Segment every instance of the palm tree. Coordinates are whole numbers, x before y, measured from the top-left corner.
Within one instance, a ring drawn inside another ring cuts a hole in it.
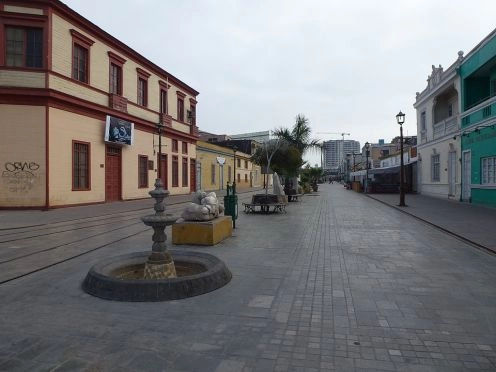
[[[302,114],[298,114],[295,119],[295,123],[291,131],[287,128],[279,128],[274,131],[274,135],[283,139],[291,145],[295,147],[299,150],[302,155],[309,149],[315,149],[319,147],[319,140],[310,138],[311,133],[311,129],[309,125],[309,120]]]
[[[282,127],[274,130],[274,135],[280,138],[284,139],[285,142],[299,151],[301,157],[302,158],[305,152],[311,149],[320,149],[319,140],[315,139],[311,139],[311,129],[309,125],[309,120],[302,114],[298,114],[295,119],[295,123],[291,130]],[[289,179],[286,179],[287,186],[289,186]],[[293,185],[297,185],[296,180],[293,180]],[[301,159],[301,163],[304,164],[303,160]]]

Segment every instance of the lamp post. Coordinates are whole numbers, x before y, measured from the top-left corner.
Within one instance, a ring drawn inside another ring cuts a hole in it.
[[[352,153],[353,159],[353,169],[352,169],[354,173],[356,170],[356,165],[355,158],[356,160],[356,155],[357,155],[359,154],[354,152]],[[355,181],[355,175],[353,175],[353,181]]]
[[[365,186],[365,193],[367,193],[368,185],[368,172],[369,166],[370,144],[371,143],[367,142],[365,143],[366,153],[366,171]]]
[[[404,178],[405,174],[404,169],[403,146],[403,131],[402,126],[405,120],[405,114],[404,114],[400,111],[396,116],[397,122],[400,126],[400,199],[399,206],[403,207],[406,206],[405,201],[405,191]]]
[[[234,166],[234,172],[233,183],[233,187],[235,190],[236,178],[236,155],[237,147],[235,144],[232,148],[233,152]]]
[[[161,148],[162,150],[161,136],[163,129],[166,126],[160,121],[161,122],[157,123],[158,135],[159,142],[158,146],[159,148],[158,155],[157,168],[158,166],[157,176],[157,180],[160,180],[160,185],[161,183],[163,188],[164,183],[162,182],[161,167],[162,153]]]

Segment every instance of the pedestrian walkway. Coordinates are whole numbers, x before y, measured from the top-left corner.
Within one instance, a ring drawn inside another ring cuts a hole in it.
[[[384,203],[413,216],[447,231],[480,247],[496,252],[496,208],[492,208],[451,200],[431,197],[415,194],[408,194],[405,196],[407,207],[399,207],[399,194],[368,194],[368,196]]]
[[[0,285],[0,371],[67,371],[278,372],[353,371],[452,372],[472,370],[496,371],[496,257],[420,220],[365,195],[346,190],[340,185],[319,185],[319,192],[305,196],[297,203],[289,203],[284,214],[240,214],[232,237],[213,247],[174,246],[167,240],[170,249],[205,251],[222,259],[233,274],[232,282],[216,291],[184,300],[152,303],[133,303],[106,301],[88,295],[79,288],[90,267],[105,258],[150,249],[152,231],[148,229],[102,245],[107,235],[120,236],[122,230],[102,231],[104,227],[79,221],[64,223],[64,229],[49,235],[30,234],[31,229],[23,229],[22,234],[0,231],[0,271],[15,262],[21,267],[36,265],[45,257],[91,250]],[[76,208],[73,217],[86,216],[87,210]],[[118,217],[133,219],[135,212]],[[57,254],[49,250],[57,245]],[[414,206],[407,194],[407,204]],[[44,256],[36,255],[40,248]]]

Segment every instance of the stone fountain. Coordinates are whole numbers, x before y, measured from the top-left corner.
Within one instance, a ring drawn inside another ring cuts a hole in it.
[[[154,205],[155,214],[143,217],[141,221],[154,229],[152,252],[138,252],[107,259],[93,266],[88,273],[82,285],[84,291],[92,295],[105,299],[123,301],[160,301],[181,299],[206,293],[217,289],[228,283],[231,279],[232,275],[222,260],[212,255],[200,252],[180,250],[168,250],[166,244],[167,236],[165,232],[166,227],[173,224],[177,219],[171,215],[166,214],[164,200],[170,193],[163,188],[161,180],[157,179],[155,183],[155,189],[149,192],[156,201]]]

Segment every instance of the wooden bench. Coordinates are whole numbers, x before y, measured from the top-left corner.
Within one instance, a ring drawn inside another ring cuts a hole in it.
[[[252,196],[252,203],[242,203],[245,209],[244,210],[245,213],[252,213],[261,212],[267,214],[271,212],[273,213],[278,212],[286,212],[285,209],[286,204],[285,199],[273,194],[256,194]]]

